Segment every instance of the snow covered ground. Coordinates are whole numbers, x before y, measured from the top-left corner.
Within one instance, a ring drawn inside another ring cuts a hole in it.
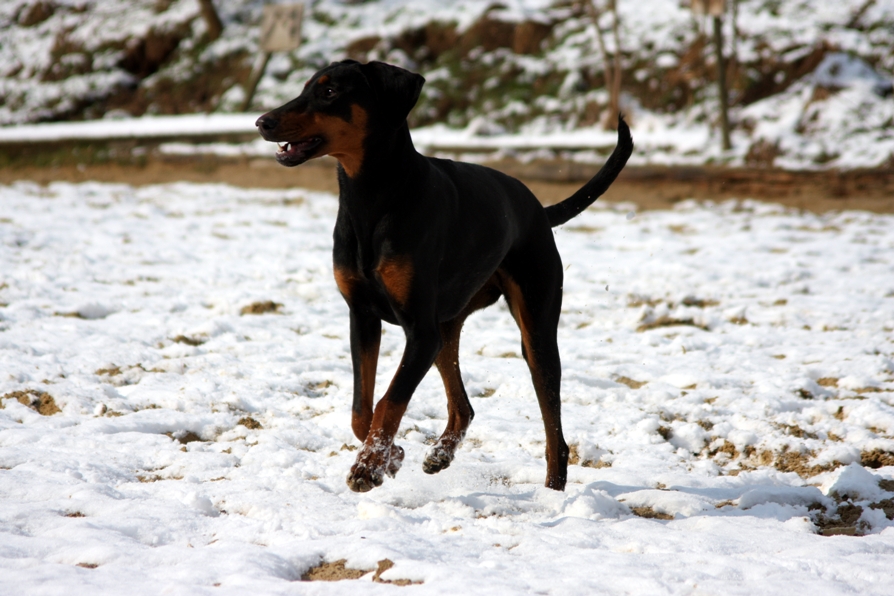
[[[90,183],[0,186],[0,594],[349,594],[361,587],[370,593],[481,594],[891,594],[894,577],[894,312],[894,216],[852,212],[815,215],[749,201],[716,204],[684,203],[672,211],[633,212],[630,205],[598,204],[556,233],[567,268],[561,337],[565,434],[575,453],[565,493],[544,489],[543,429],[513,322],[502,303],[470,318],[460,351],[467,385],[477,416],[451,468],[433,477],[421,472],[423,454],[445,425],[445,399],[436,372],[426,377],[410,405],[398,438],[408,454],[400,474],[369,494],[352,494],[344,481],[358,445],[348,426],[351,389],[347,311],[332,281],[330,251],[336,199],[321,193],[182,184],[143,187]],[[404,587],[373,583],[372,576],[332,583],[298,581],[314,566],[344,560],[348,568],[372,570],[385,559],[395,563],[379,579],[424,582]],[[386,325],[377,382],[381,394],[404,347],[401,330]]]

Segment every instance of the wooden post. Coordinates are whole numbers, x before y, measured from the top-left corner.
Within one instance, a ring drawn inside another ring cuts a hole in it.
[[[245,96],[240,111],[247,112],[249,108],[258,84],[265,70],[271,56],[271,52],[263,52],[259,57],[254,66],[251,72],[250,77],[245,89]]]
[[[730,127],[728,113],[728,101],[726,77],[726,65],[723,51],[722,18],[716,14],[713,18],[714,42],[717,67],[718,90],[720,103],[721,129],[722,135],[722,146],[724,151],[728,151],[732,148],[730,137]]]
[[[284,5],[264,5],[260,38],[260,45],[262,52],[255,64],[245,88],[245,96],[240,111],[248,111],[258,84],[274,51],[291,51],[299,47],[301,40],[301,26],[303,14],[304,4],[296,4]]]
[[[713,24],[713,42],[717,67],[717,76],[722,142],[723,151],[729,151],[731,147],[729,118],[728,113],[728,96],[726,74],[726,63],[723,50],[722,19],[725,9],[725,0],[689,0],[690,7],[697,16],[706,14],[712,16]]]

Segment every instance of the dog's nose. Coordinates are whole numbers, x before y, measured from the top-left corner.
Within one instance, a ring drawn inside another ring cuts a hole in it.
[[[270,131],[276,128],[278,121],[268,115],[263,115],[255,122],[256,126],[265,131]]]

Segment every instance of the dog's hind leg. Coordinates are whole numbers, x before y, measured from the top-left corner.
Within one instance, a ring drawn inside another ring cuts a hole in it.
[[[504,292],[511,311],[521,332],[523,354],[531,373],[543,420],[546,436],[547,476],[545,486],[557,490],[564,490],[567,477],[567,465],[569,450],[562,433],[560,388],[561,380],[561,365],[557,341],[557,330],[562,298],[562,265],[557,253],[553,251],[553,255],[542,253],[532,258],[541,261],[535,268],[527,264],[512,271],[507,271],[503,278]]]

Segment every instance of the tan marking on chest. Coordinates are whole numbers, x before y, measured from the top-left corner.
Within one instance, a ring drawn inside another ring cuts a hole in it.
[[[414,271],[412,261],[409,257],[404,256],[402,257],[394,257],[386,259],[382,259],[376,269],[376,272],[387,292],[399,305],[403,306],[407,303],[412,287],[413,275]]]

